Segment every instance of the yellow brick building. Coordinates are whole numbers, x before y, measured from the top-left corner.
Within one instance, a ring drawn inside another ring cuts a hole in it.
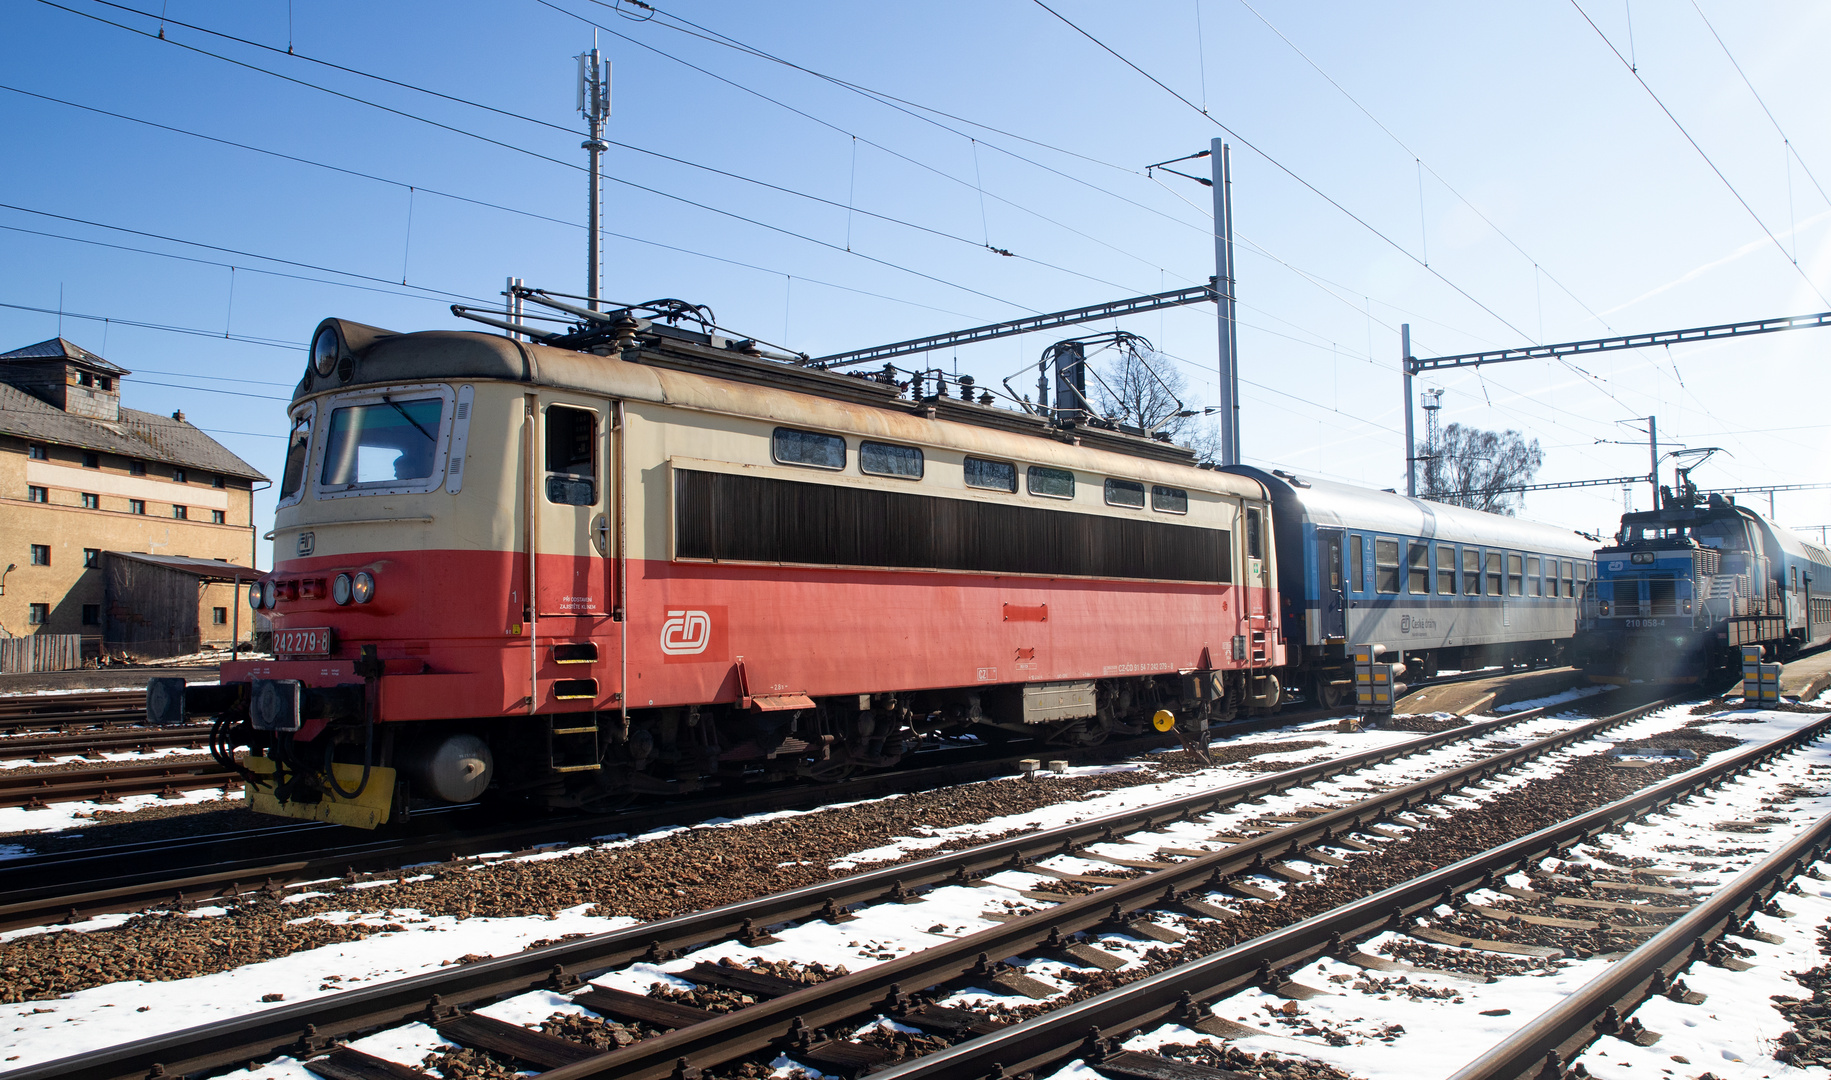
[[[130,643],[135,656],[171,655],[228,643],[234,622],[246,641],[253,627],[246,611],[237,616],[238,586],[197,579],[196,606],[167,599],[155,604],[131,592],[110,597],[104,568],[111,552],[190,557],[253,567],[252,491],[268,478],[185,420],[182,411],[166,416],[120,407],[121,383],[131,373],[61,338],[0,354],[0,634],[81,634],[84,654],[117,653],[107,642]]]

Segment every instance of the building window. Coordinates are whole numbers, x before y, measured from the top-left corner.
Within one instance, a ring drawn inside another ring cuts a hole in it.
[[[146,512],[146,505],[144,500],[132,499],[129,502],[129,511],[131,514],[144,515]]]
[[[844,469],[846,461],[846,443],[841,437],[786,428],[775,428],[771,444],[776,462],[837,470]]]
[[[37,503],[48,503],[48,489],[43,486],[32,485],[28,487],[28,497],[29,501]]]
[[[218,524],[226,524],[226,512],[222,510],[212,510],[212,522]]]
[[[862,473],[911,479],[922,479],[925,472],[925,461],[923,451],[916,447],[862,441],[859,448],[859,465]]]
[[[49,603],[31,603],[29,607],[28,624],[35,626],[43,626],[48,623],[49,615]]]
[[[41,444],[29,444],[28,449],[28,455],[31,460],[47,460],[48,456],[47,450],[45,446]]]
[[[51,550],[49,545],[39,544],[31,544],[30,548],[31,556],[31,564],[37,566],[49,566],[51,562]]]
[[[228,612],[226,607],[212,607],[212,623],[219,626],[228,624]]]
[[[112,379],[108,376],[97,376],[97,387],[103,391],[112,391]]]
[[[84,568],[89,569],[100,568],[100,549],[84,548],[83,563]]]
[[[212,487],[219,489],[226,488],[225,476],[218,474],[212,477]]]
[[[1015,465],[1006,462],[992,461],[968,456],[964,461],[964,476],[966,485],[970,487],[1015,493],[1017,489],[1017,474]]]
[[[1430,581],[1429,564],[1429,549],[1427,544],[1409,544],[1408,560],[1409,572],[1409,593],[1416,595],[1428,594]]]
[[[1382,594],[1396,594],[1400,592],[1401,579],[1400,564],[1400,547],[1398,541],[1389,539],[1375,538],[1376,590]]]
[[[172,477],[175,483],[188,483],[188,476],[186,470],[182,468],[174,468]]]
[[[97,604],[84,604],[81,609],[82,625],[87,626],[99,626],[101,622],[101,606]]]
[[[1105,483],[1105,502],[1110,505],[1141,509],[1145,507],[1145,493],[1143,484],[1134,481],[1107,479]]]
[[[172,507],[172,517],[175,519],[184,520],[188,519],[188,508],[183,505],[178,505],[174,504]]]
[[[144,461],[138,460],[130,460],[128,467],[130,475],[139,476],[144,476],[146,473],[146,465]]]
[[[100,463],[99,454],[95,452],[85,451],[82,456],[82,467],[100,469]]]
[[[99,509],[99,495],[92,493],[81,493],[81,504],[83,508],[94,509]]]

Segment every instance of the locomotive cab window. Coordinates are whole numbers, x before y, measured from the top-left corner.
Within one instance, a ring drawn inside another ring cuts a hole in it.
[[[846,462],[846,441],[838,436],[786,428],[775,428],[772,439],[772,454],[778,463],[836,470],[844,469]]]
[[[314,410],[307,408],[294,418],[289,436],[279,497],[279,505],[286,505],[297,501],[302,493],[308,465],[310,438]]]
[[[1029,466],[1026,471],[1027,488],[1030,494],[1053,498],[1072,499],[1074,495],[1075,481],[1074,474],[1070,471],[1056,469],[1039,466]]]
[[[859,466],[862,473],[920,480],[924,475],[925,461],[923,451],[916,447],[864,441],[859,445]]]
[[[1188,496],[1186,490],[1182,489],[1152,485],[1152,505],[1154,510],[1174,514],[1186,514],[1188,510]]]
[[[1400,546],[1397,540],[1375,538],[1376,590],[1382,594],[1398,594],[1401,590]]]
[[[1409,592],[1418,595],[1427,594],[1429,590],[1429,550],[1426,544],[1415,543],[1408,545]]]
[[[1455,574],[1456,560],[1454,547],[1440,544],[1437,548],[1437,562],[1436,573],[1437,583],[1436,592],[1440,595],[1454,595],[1456,591],[1455,582]]]
[[[1007,462],[985,460],[969,456],[964,459],[964,479],[968,487],[1016,493],[1017,488],[1017,471],[1015,465]]]
[[[1472,547],[1464,547],[1462,556],[1463,588],[1465,595],[1481,595],[1481,556],[1479,551]]]
[[[334,408],[328,425],[320,484],[328,488],[391,487],[428,480],[434,471],[445,402],[440,397],[400,399],[385,394],[379,402]]]
[[[1263,558],[1262,509],[1255,507],[1246,509],[1246,553],[1249,558]]]
[[[564,505],[589,506],[597,503],[597,414],[590,410],[562,405],[549,405],[546,409],[545,447],[546,501]]]
[[[1143,485],[1136,482],[1109,478],[1105,480],[1104,491],[1105,502],[1109,505],[1140,509],[1145,507],[1145,494]]]

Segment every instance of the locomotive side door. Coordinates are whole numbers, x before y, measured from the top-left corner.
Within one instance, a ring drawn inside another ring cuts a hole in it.
[[[1338,529],[1318,529],[1316,545],[1321,612],[1317,643],[1346,641],[1343,539],[1343,531]]]
[[[537,610],[540,617],[606,617],[613,605],[604,558],[598,553],[595,523],[614,512],[614,501],[607,491],[607,431],[610,425],[609,403],[574,395],[541,395],[534,465],[537,568],[536,585]],[[572,636],[590,636],[591,627],[578,627]]]

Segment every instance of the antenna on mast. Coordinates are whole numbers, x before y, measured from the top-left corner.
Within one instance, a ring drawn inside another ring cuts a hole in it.
[[[601,243],[602,190],[600,172],[601,155],[609,148],[603,137],[604,126],[611,112],[611,64],[600,57],[595,32],[592,50],[577,55],[578,75],[576,107],[589,124],[590,137],[581,145],[589,155],[588,260],[585,291],[590,309],[597,310],[601,293],[602,256]]]

